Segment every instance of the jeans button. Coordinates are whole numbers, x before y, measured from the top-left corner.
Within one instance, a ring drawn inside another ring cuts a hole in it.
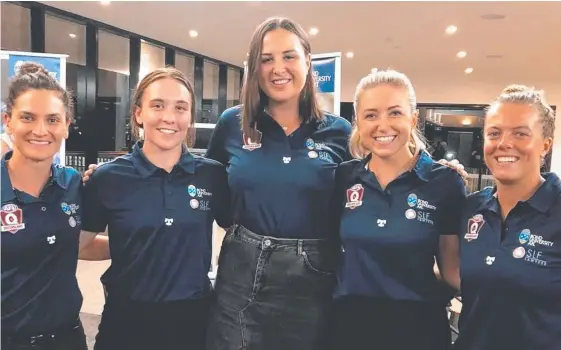
[[[271,241],[268,239],[264,241],[264,243],[265,247],[269,247],[271,245]]]

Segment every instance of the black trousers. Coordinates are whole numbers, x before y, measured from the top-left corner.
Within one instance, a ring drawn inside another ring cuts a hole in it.
[[[445,305],[406,301],[400,301],[357,296],[334,300],[330,333],[329,350],[449,350],[451,346],[450,329]]]
[[[334,249],[329,241],[314,239],[279,239],[257,235],[240,226],[235,226],[229,230],[225,237],[221,250],[215,290],[216,300],[209,322],[206,350],[325,350],[326,335],[335,279],[334,274],[335,260]]]
[[[87,350],[86,338],[82,324],[78,321],[77,323],[69,326],[61,327],[51,332],[47,333],[29,335],[19,334],[7,334],[2,332],[1,350],[6,350]]]
[[[146,303],[112,299],[109,291],[96,338],[95,350],[177,350],[181,349],[190,350],[204,350],[206,324],[208,317],[210,302],[210,296],[199,299],[156,303]]]

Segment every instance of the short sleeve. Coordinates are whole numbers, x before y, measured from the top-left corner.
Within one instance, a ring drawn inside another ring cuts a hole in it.
[[[445,193],[446,197],[444,201],[443,200],[440,232],[443,235],[458,235],[461,229],[462,212],[467,200],[467,193],[463,179],[458,174],[454,174],[454,178],[452,184]]]
[[[94,172],[90,178],[82,187],[82,230],[96,233],[104,231],[108,223],[107,210],[101,199],[103,194],[100,188],[100,176]]]
[[[231,226],[233,222],[230,206],[231,199],[230,198],[230,192],[227,177],[227,173],[225,167],[220,164],[216,169],[214,181],[215,190],[213,192],[216,194],[214,199],[213,207],[215,220],[220,227],[227,228]]]
[[[207,149],[205,156],[207,158],[218,161],[226,166],[228,165],[229,161],[228,153],[226,149],[226,144],[227,126],[225,122],[226,120],[224,113],[219,119],[212,133]]]

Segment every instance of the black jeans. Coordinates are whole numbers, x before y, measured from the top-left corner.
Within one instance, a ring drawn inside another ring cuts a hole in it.
[[[324,350],[333,289],[335,284],[334,272],[336,259],[335,250],[331,242],[319,239],[279,239],[257,235],[240,226],[235,226],[230,229],[225,237],[221,250],[215,290],[216,294],[216,302],[210,317],[207,333],[207,350]]]
[[[178,350],[182,349],[189,350],[204,350],[206,324],[208,317],[210,302],[210,296],[201,299],[185,300],[157,303],[150,303],[120,300],[112,299],[109,291],[96,338],[95,350]]]
[[[3,331],[2,338],[1,349],[6,350],[87,350],[87,345],[84,330],[81,323],[78,320],[77,323],[69,326],[61,327],[51,332],[47,333],[29,335],[19,334],[5,334]]]
[[[450,329],[445,305],[408,301],[402,301],[368,297],[354,296],[335,300],[333,304],[334,308],[330,332],[329,350],[444,350],[451,349]]]

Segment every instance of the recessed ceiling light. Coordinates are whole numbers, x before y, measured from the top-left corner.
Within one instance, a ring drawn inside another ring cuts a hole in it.
[[[500,14],[485,14],[480,16],[480,18],[484,20],[501,20],[505,18],[505,16]]]
[[[309,29],[309,34],[313,36],[317,35],[319,33],[319,29],[315,27],[313,27]]]
[[[452,35],[456,33],[458,29],[456,26],[452,25],[451,25],[447,27],[445,31],[447,35]]]
[[[461,52],[458,52],[456,56],[458,57],[456,58],[465,58],[467,56],[467,52],[463,51],[459,51]]]
[[[352,58],[354,57],[354,53],[349,51],[349,52],[346,53],[346,57],[348,58]]]
[[[198,32],[194,30],[190,30],[189,33],[190,37],[194,38],[198,36]]]
[[[466,73],[464,74],[471,74],[473,72],[473,68],[466,68],[464,72]]]
[[[71,34],[70,32],[69,37],[73,39],[76,38],[76,34],[72,33]]]
[[[110,4],[112,2],[110,1],[100,1],[102,5],[105,5],[106,6]]]

